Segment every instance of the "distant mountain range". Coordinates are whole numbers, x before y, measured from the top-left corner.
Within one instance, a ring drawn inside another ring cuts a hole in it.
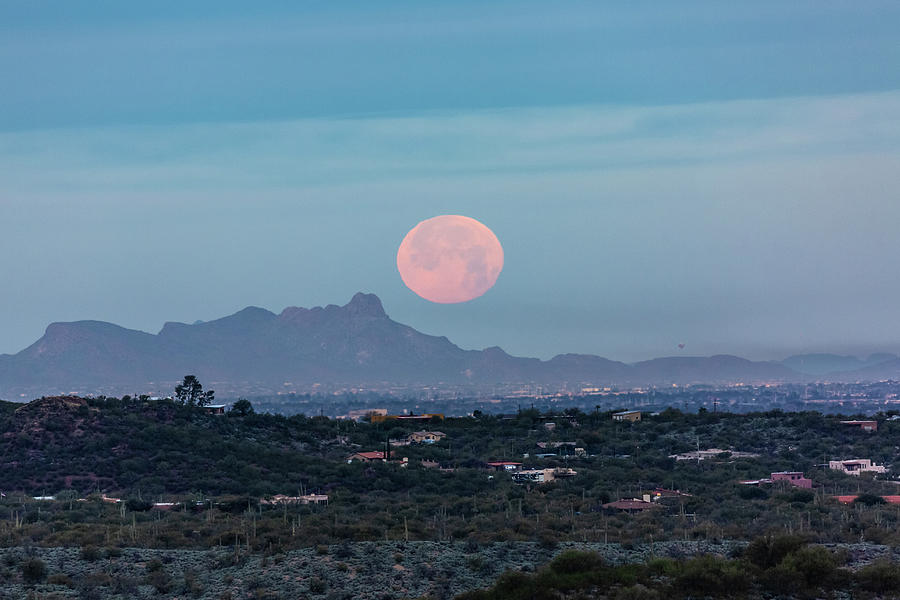
[[[886,353],[876,353],[864,359],[853,356],[845,356],[830,354],[814,354],[794,355],[780,362],[799,373],[817,376],[827,376],[841,373],[864,372],[870,370],[874,373],[897,373],[897,366],[891,367],[890,363],[900,359],[897,355]]]
[[[706,357],[670,357],[629,364],[591,355],[565,354],[546,360],[511,356],[496,346],[482,350],[463,350],[444,337],[429,336],[389,318],[376,295],[357,293],[347,305],[306,308],[290,307],[278,314],[253,306],[218,320],[189,324],[169,322],[155,335],[93,320],[50,324],[42,338],[16,355],[0,355],[0,397],[15,398],[24,393],[35,395],[79,391],[171,389],[167,385],[189,373],[228,389],[278,388],[288,382],[294,386],[329,384],[368,385],[390,383],[401,385],[531,383],[553,385],[663,385],[697,383],[782,382],[819,379],[855,381],[900,378],[900,357],[887,354],[874,355],[866,359],[825,354],[795,355],[781,362],[761,362],[725,355]]]

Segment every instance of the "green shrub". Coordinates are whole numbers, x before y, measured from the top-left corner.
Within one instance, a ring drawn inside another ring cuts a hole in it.
[[[146,583],[154,587],[158,593],[163,594],[169,593],[171,586],[171,577],[163,570],[155,570],[150,572],[146,578]]]
[[[868,493],[863,493],[853,500],[853,504],[856,504],[868,506],[872,506],[887,503],[883,497],[874,494]]]
[[[490,572],[490,565],[481,555],[469,555],[466,560],[467,565],[470,570],[475,573],[481,573],[485,574]]]
[[[538,544],[542,549],[549,550],[553,550],[557,548],[558,544],[558,540],[556,536],[552,532],[548,531],[541,531],[538,537]]]
[[[778,565],[765,570],[759,577],[759,582],[764,589],[774,594],[791,594],[800,589],[800,575],[793,569],[784,565]]]
[[[339,559],[347,559],[353,556],[354,553],[352,545],[346,540],[342,540],[336,547],[334,551],[334,556]],[[327,548],[326,553],[327,555]],[[317,549],[318,552],[318,546]]]
[[[741,566],[738,561],[729,561],[719,557],[707,555],[686,561],[683,565],[681,572],[676,579],[676,586],[690,595],[705,596],[721,596],[741,593],[750,587],[750,575]]]
[[[751,563],[762,569],[766,569],[777,566],[788,554],[797,550],[806,544],[805,540],[798,536],[767,536],[754,539],[746,548],[744,555]]]
[[[31,558],[22,563],[21,570],[22,577],[25,582],[26,583],[31,585],[42,582],[46,577],[46,565],[40,558]]]
[[[573,550],[569,550],[561,553],[550,562],[550,569],[555,572],[561,574],[575,574],[588,573],[600,570],[604,565],[603,560],[599,554],[592,552]]]
[[[745,500],[766,499],[769,495],[765,489],[757,486],[743,485],[738,488],[738,496]]]
[[[327,589],[327,583],[322,579],[318,577],[313,577],[309,584],[309,591],[314,594],[320,594],[324,593]]]
[[[184,572],[184,581],[183,588],[184,592],[191,595],[196,598],[199,598],[203,593],[203,589],[197,578],[196,574],[191,570],[189,569]]]
[[[856,574],[856,582],[865,590],[879,594],[894,593],[900,592],[900,566],[885,559],[881,559],[860,569]]]
[[[59,585],[66,586],[71,588],[74,585],[71,579],[68,575],[60,573],[55,573],[57,574],[50,575],[47,580],[47,583],[53,585]]]
[[[100,571],[87,574],[83,579],[84,584],[88,587],[105,587],[113,585],[113,578],[108,574]]]
[[[147,563],[146,568],[147,572],[150,573],[158,572],[163,570],[163,563],[158,559],[155,558]]]
[[[613,597],[616,600],[658,600],[660,597],[660,593],[641,584],[635,584],[635,585],[622,588],[617,591]]]
[[[679,565],[675,560],[668,558],[655,558],[647,563],[648,570],[652,575],[661,576],[672,578],[678,575],[679,569]]]
[[[117,574],[113,583],[113,593],[121,596],[125,598],[129,598],[136,597],[140,580],[134,577]]]
[[[799,549],[785,557],[782,565],[795,571],[799,574],[807,588],[816,588],[829,582],[836,571],[837,565],[835,558],[830,551],[821,546],[808,546]]]
[[[812,502],[815,498],[815,494],[811,490],[803,489],[796,489],[784,495],[789,502],[796,503],[807,503]]]
[[[529,600],[539,597],[534,583],[533,578],[524,573],[516,571],[507,571],[499,577],[493,589],[496,594],[483,596],[486,598],[501,598],[505,600]],[[472,600],[480,597],[474,595]]]

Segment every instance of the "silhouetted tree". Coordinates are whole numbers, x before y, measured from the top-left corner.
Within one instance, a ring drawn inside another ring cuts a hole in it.
[[[239,398],[233,405],[229,411],[229,415],[243,417],[255,413],[252,404],[249,400],[243,398]]]
[[[211,404],[215,399],[215,394],[214,390],[208,390],[205,392],[203,392],[197,401],[197,406],[206,406]]]
[[[175,389],[175,398],[177,402],[191,406],[205,406],[211,404],[214,400],[214,396],[215,392],[213,390],[203,391],[203,387],[198,378],[193,375],[186,375],[181,383]]]

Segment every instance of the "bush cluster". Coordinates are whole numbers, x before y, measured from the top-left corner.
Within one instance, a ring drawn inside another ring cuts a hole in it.
[[[810,544],[798,536],[770,536],[754,540],[738,558],[729,558],[713,555],[703,555],[684,560],[660,558],[641,564],[607,565],[597,553],[571,550],[560,554],[545,567],[532,574],[520,571],[506,571],[490,589],[467,592],[457,596],[457,600],[547,600],[572,597],[589,593],[593,597],[608,596],[616,599],[786,597],[813,599],[827,596],[836,591],[843,591],[855,598],[874,597],[893,597],[900,593],[900,565],[881,559],[855,572],[841,567],[840,556],[822,546]]]

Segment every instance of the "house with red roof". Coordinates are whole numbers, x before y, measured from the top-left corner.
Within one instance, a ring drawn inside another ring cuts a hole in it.
[[[375,462],[379,461],[386,462],[388,458],[384,451],[368,451],[366,452],[357,452],[352,454],[347,457],[347,462],[351,463],[355,461],[364,462]]]

